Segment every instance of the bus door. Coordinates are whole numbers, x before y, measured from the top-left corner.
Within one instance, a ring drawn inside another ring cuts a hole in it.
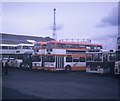
[[[42,56],[41,67],[45,67],[45,56]]]
[[[56,66],[56,70],[63,70],[64,68],[64,57],[62,56],[56,56],[56,64],[55,68]]]

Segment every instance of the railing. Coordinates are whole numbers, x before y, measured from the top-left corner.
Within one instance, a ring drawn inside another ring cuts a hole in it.
[[[87,43],[91,43],[91,40],[89,39],[62,39],[58,41],[62,41],[73,42],[80,42]]]

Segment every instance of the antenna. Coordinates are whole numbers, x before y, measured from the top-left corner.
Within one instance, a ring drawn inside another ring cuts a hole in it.
[[[55,13],[56,9],[55,7],[54,9],[54,13],[53,26],[53,36],[52,36],[54,40],[57,40],[56,29],[56,11]]]

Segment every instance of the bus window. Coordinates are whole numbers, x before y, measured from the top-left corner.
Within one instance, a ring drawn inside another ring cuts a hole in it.
[[[46,45],[42,45],[42,48],[46,48]]]
[[[102,61],[102,54],[95,54],[93,55],[94,61]]]
[[[2,46],[2,49],[8,49],[8,47],[6,46]]]
[[[29,47],[27,46],[23,46],[23,49],[29,49]]]
[[[97,49],[102,49],[102,46],[97,46]]]
[[[108,57],[107,54],[103,54],[103,62],[107,62],[108,61]]]
[[[120,51],[116,51],[116,61],[120,61]]]
[[[72,62],[72,57],[66,57],[66,62]]]
[[[90,46],[86,46],[86,49],[91,49],[91,47]]]
[[[61,48],[66,48],[65,44],[58,43],[56,47]]]
[[[73,62],[79,62],[79,58],[73,58]]]
[[[16,48],[12,46],[9,46],[9,50],[10,49],[14,50]]]
[[[17,49],[21,49],[21,46],[17,46]]]
[[[45,56],[45,62],[55,62],[55,56]]]
[[[109,61],[115,61],[115,54],[109,54]]]
[[[41,56],[33,56],[32,58],[32,62],[40,62],[41,60]]]
[[[89,61],[93,61],[93,55],[91,54],[87,54],[87,59],[85,60]]]
[[[85,62],[85,57],[80,57],[80,62]]]
[[[17,59],[23,59],[23,54],[18,54],[17,57]]]
[[[37,49],[35,48],[40,49],[40,44],[35,44],[34,47],[34,49]]]

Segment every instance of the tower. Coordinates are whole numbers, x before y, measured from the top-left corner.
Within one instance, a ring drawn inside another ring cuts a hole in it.
[[[53,34],[52,38],[55,40],[57,40],[56,27],[56,11],[55,13],[56,9],[55,7],[54,9],[54,13],[53,26]]]

